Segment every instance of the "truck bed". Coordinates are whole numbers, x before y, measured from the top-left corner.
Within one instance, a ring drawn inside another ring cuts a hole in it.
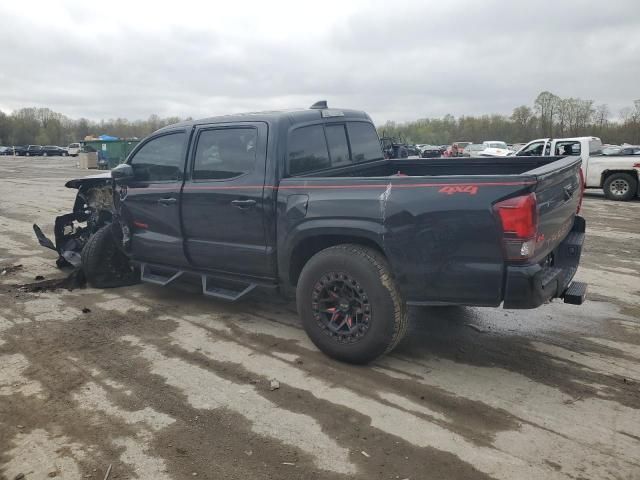
[[[299,176],[301,177],[387,177],[399,174],[409,176],[472,176],[519,175],[533,171],[537,172],[548,165],[564,158],[560,156],[550,157],[515,157],[464,157],[456,158],[384,160],[325,170]]]
[[[503,302],[507,307],[532,308],[546,299],[533,296],[521,284],[515,292],[527,291],[526,300],[510,297],[507,280],[525,269],[527,278],[547,276],[557,283],[541,295],[559,296],[575,272],[565,269],[559,279],[553,277],[560,272],[553,270],[554,254],[573,229],[580,200],[580,157],[519,157],[385,160],[327,170],[281,180],[277,193],[278,201],[287,214],[278,216],[277,234],[279,247],[284,251],[302,235],[348,235],[361,236],[363,231],[388,257],[401,289],[411,304],[498,305]],[[502,227],[494,206],[506,200],[533,194],[536,204],[537,228],[534,254],[524,262],[511,260],[505,250]]]

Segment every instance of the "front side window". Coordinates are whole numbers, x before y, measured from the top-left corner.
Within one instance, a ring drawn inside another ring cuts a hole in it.
[[[306,127],[298,128],[291,133],[289,140],[289,152],[288,156],[289,166],[289,174],[294,175],[321,169],[328,168],[330,164],[326,139],[325,138],[324,129],[322,125],[314,125]]]
[[[526,147],[520,152],[517,154],[520,156],[542,156],[544,147],[544,142],[536,142]]]
[[[219,128],[221,129],[205,130],[200,133],[196,147],[193,174],[193,180],[218,179],[230,179],[240,176],[253,170],[256,162],[257,129],[253,128]]]
[[[378,160],[383,158],[380,142],[374,127],[370,124],[365,122],[349,122],[347,127],[351,146],[352,158],[353,163],[357,163],[374,160]]]
[[[130,162],[134,172],[134,178],[139,181],[147,181],[151,182],[160,181],[176,181],[181,179],[184,162],[184,150],[186,135],[183,131],[154,138],[144,144],[135,154]]]

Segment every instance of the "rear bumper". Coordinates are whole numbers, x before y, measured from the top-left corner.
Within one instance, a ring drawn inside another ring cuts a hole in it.
[[[572,280],[577,270],[584,241],[585,221],[582,217],[576,216],[572,230],[552,254],[552,261],[547,264],[539,264],[519,266],[507,266],[503,308],[518,309],[528,309],[535,308],[552,299],[564,297],[571,285]],[[566,303],[582,303],[574,300]]]

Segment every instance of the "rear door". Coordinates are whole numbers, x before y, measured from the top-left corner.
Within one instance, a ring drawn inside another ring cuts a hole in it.
[[[268,131],[267,124],[262,122],[242,122],[199,126],[194,133],[193,147],[189,155],[189,172],[182,194],[182,216],[186,248],[191,265],[195,268],[241,275],[268,278],[275,278],[275,250],[267,245],[263,199]]]
[[[134,170],[134,178],[120,193],[124,214],[132,228],[132,253],[135,260],[167,265],[184,266],[188,265],[184,252],[182,235],[180,225],[180,191],[182,186],[188,136],[187,130],[177,130],[159,134],[144,141],[128,162]]]

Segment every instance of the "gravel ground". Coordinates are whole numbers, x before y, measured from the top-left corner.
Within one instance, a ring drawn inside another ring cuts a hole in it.
[[[640,202],[620,203],[605,200],[600,192],[589,193],[583,205],[589,232],[578,279],[590,283],[589,299],[581,308],[556,302],[532,311],[468,308],[420,308],[411,311],[412,327],[406,339],[394,353],[365,368],[340,364],[317,352],[301,329],[292,303],[258,295],[233,306],[201,297],[188,285],[168,289],[147,285],[108,290],[18,289],[22,285],[64,277],[54,266],[55,254],[38,246],[30,226],[36,221],[50,235],[54,216],[70,209],[75,191],[63,187],[65,179],[85,174],[75,168],[75,159],[0,157],[0,271],[7,270],[0,278],[0,478],[102,478],[111,464],[110,479],[339,479],[640,479]]]

